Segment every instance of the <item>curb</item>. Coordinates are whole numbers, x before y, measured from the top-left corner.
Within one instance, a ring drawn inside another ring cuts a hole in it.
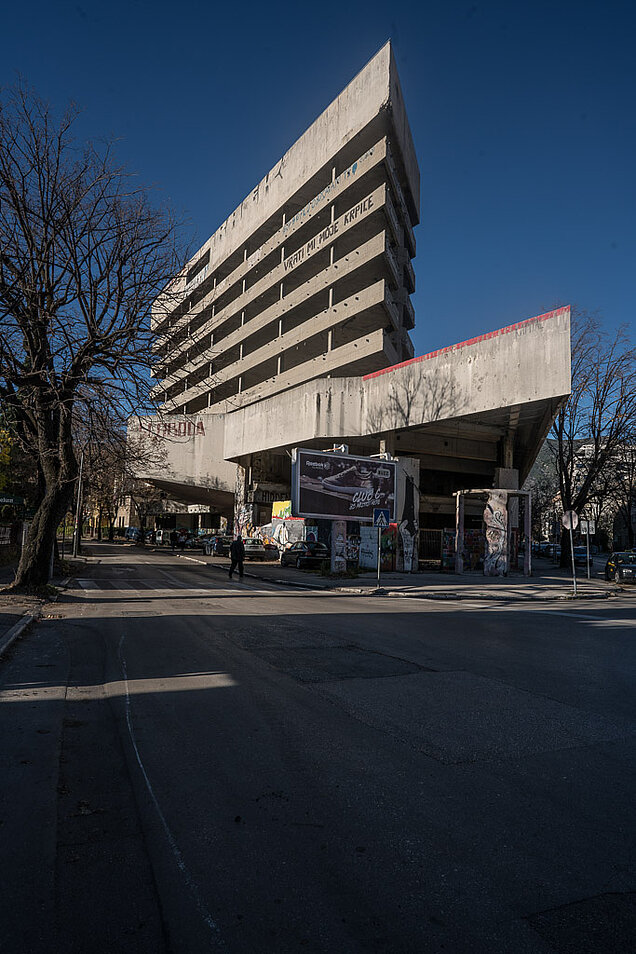
[[[43,603],[34,613],[25,613],[21,618],[13,627],[0,638],[0,659],[16,639],[20,637],[30,626],[42,616]],[[60,592],[66,588],[70,581],[71,577],[67,577],[58,584],[55,584],[60,591],[52,599],[47,601],[53,603],[59,599]]]
[[[31,624],[39,618],[41,614],[41,610],[34,613],[25,613],[22,617],[0,640],[0,658],[5,653],[15,640],[25,632]]]

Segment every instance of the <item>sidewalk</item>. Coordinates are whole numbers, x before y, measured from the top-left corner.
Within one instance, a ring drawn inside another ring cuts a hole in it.
[[[3,590],[14,581],[16,565],[0,567],[0,658],[12,643],[40,616],[43,606],[49,601],[47,597],[7,594]],[[61,582],[60,579],[53,579],[51,584],[59,586]]]
[[[328,589],[353,595],[369,596],[376,595],[410,598],[446,600],[542,601],[572,599],[572,576],[567,572],[542,560],[535,567],[532,578],[517,575],[506,577],[485,577],[479,572],[467,572],[460,576],[443,573],[418,573],[408,574],[389,572],[381,573],[381,590],[377,589],[376,573],[363,571],[356,579],[333,579],[290,567],[281,567],[278,562],[245,562],[245,576],[249,578],[312,589]],[[596,577],[589,580],[577,577],[577,599],[605,599],[621,593],[621,587],[605,581],[596,567]],[[180,558],[214,567],[220,573],[227,573],[229,562],[226,558],[208,557],[196,551],[178,553]],[[160,547],[154,552],[163,552]]]
[[[2,566],[0,570],[0,656],[31,621],[32,617],[38,614],[43,601],[38,598],[6,596],[2,593],[2,589],[12,583],[15,577],[15,566]]]

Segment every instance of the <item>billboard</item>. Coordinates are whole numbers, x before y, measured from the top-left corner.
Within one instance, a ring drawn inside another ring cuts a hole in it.
[[[292,459],[292,511],[295,516],[343,520],[373,521],[373,510],[379,507],[389,509],[391,522],[395,522],[396,463],[392,461],[295,448]]]

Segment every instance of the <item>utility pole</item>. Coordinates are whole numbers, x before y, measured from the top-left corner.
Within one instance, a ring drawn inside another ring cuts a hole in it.
[[[75,532],[73,546],[73,557],[77,557],[79,552],[80,519],[80,515],[82,499],[82,483],[84,459],[84,449],[82,449],[78,479],[78,485],[76,507]]]

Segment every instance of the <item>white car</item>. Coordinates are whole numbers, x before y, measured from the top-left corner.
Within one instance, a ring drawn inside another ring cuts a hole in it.
[[[259,538],[248,538],[243,539],[245,550],[245,559],[262,560],[266,559],[267,553],[263,544]]]

